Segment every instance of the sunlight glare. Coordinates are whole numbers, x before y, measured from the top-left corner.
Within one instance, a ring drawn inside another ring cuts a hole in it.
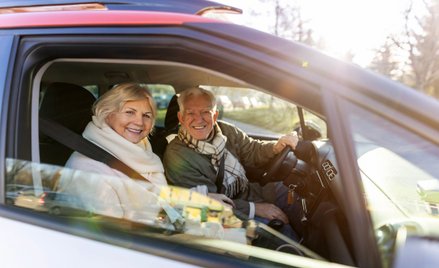
[[[358,64],[364,66],[370,63],[375,54],[376,49],[380,48],[384,43],[388,35],[400,33],[404,24],[403,17],[403,12],[408,6],[409,0],[388,0],[384,1],[378,0],[298,0],[294,1],[286,0],[279,0],[280,3],[288,3],[300,7],[302,18],[307,23],[307,27],[313,30],[315,41],[326,45],[321,49],[334,57],[345,58],[348,53],[353,56],[353,61]],[[273,33],[274,18],[266,15],[270,13],[262,13],[260,11],[274,9],[274,1],[246,0],[222,0],[221,2],[243,9],[243,13],[240,18],[236,17],[235,23],[246,25],[263,31]],[[414,1],[415,11],[420,9],[421,1]],[[254,18],[253,10],[267,16]]]

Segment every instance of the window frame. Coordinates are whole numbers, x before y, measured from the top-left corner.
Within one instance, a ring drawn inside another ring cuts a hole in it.
[[[95,38],[81,35],[75,36],[64,36],[40,35],[29,37],[24,37],[20,42],[20,48],[17,59],[18,64],[15,72],[13,84],[17,91],[11,91],[11,101],[16,104],[8,112],[8,129],[12,132],[8,140],[13,142],[5,149],[8,157],[27,160],[40,161],[32,153],[36,147],[33,133],[38,133],[38,125],[35,115],[37,99],[39,90],[38,77],[34,76],[35,72],[48,61],[58,57],[55,55],[63,55],[68,57],[82,51],[89,55],[97,53],[99,58],[102,54],[108,55],[112,52],[98,52],[107,43],[111,47],[123,47],[122,43],[115,45],[115,40],[119,40],[123,35],[117,38],[106,36],[107,29],[100,29],[97,33],[102,34],[103,43]],[[178,253],[168,250],[172,243],[161,241],[161,243],[140,237],[134,237],[127,235],[123,236],[120,231],[109,228],[105,234],[98,235],[85,228],[72,226],[71,222],[14,208],[10,208],[8,213],[4,214],[6,217],[35,225],[44,227],[65,233],[74,233],[79,236],[120,246],[124,246],[128,243],[135,245],[136,250],[147,253],[162,256],[171,259],[203,266],[211,266],[220,263],[233,267],[251,266],[258,267],[256,263],[249,263],[242,260],[234,259],[192,248],[182,247]],[[157,46],[157,43],[165,43],[164,47],[174,45],[176,40],[183,40],[188,43],[177,51],[184,51],[189,47],[194,46],[193,52],[198,54],[196,65],[205,68],[213,67],[205,63],[201,58],[206,56],[202,51],[210,51],[212,48],[201,40],[192,41],[184,40],[188,37],[184,29],[180,37],[172,38],[164,34],[161,38],[157,37],[154,28],[148,29],[147,33],[155,36],[151,38],[151,46]],[[224,60],[232,58],[233,53],[225,52],[216,47],[209,57],[218,56]],[[138,43],[143,42],[149,36],[141,38],[133,37],[126,37],[126,44],[130,44],[135,39]],[[233,69],[232,74],[242,74],[242,67]],[[77,43],[83,44],[83,48],[75,46],[75,50],[65,44],[71,45]],[[254,63],[254,59],[247,59],[244,64],[248,66]],[[94,50],[90,51],[84,50],[91,44],[95,44]],[[184,60],[188,62],[193,60],[193,55],[189,55]],[[220,67],[214,66],[213,70],[224,68],[224,61]],[[256,82],[265,81],[261,77],[257,77]],[[32,131],[26,131],[30,124]],[[139,57],[132,52],[131,57]],[[260,66],[265,71],[267,66]],[[256,74],[261,70],[254,70]],[[35,103],[30,107],[28,103]],[[180,30],[173,29],[178,33]],[[57,29],[52,32],[61,31]],[[135,31],[140,31],[137,27]],[[243,54],[239,57],[243,59]]]

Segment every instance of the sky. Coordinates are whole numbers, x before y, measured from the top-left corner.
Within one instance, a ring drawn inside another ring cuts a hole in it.
[[[324,39],[326,47],[326,53],[336,57],[343,57],[349,50],[355,55],[354,62],[360,65],[367,65],[372,59],[374,55],[374,50],[380,47],[390,33],[397,33],[401,31],[403,26],[403,21],[402,17],[403,11],[408,5],[409,0],[294,0],[278,0],[281,1],[295,3],[300,6],[303,18],[308,20],[308,25],[314,32],[317,37]],[[216,1],[243,9],[243,15],[233,15],[242,17],[237,19],[237,23],[245,24],[263,31],[270,32],[270,25],[274,24],[273,18],[267,15],[265,18],[257,18],[251,13],[252,9],[265,10],[273,9],[273,4],[261,3],[261,0],[216,0]],[[416,11],[421,9],[419,0],[414,0]]]

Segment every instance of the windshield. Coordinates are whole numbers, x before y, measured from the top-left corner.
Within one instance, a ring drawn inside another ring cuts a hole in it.
[[[395,244],[396,235],[402,227],[417,235],[439,235],[438,225],[439,221],[438,205],[439,201],[439,147],[426,139],[415,134],[408,130],[372,113],[354,106],[350,106],[349,121],[351,126],[366,199],[376,231],[377,240],[384,256],[391,251],[391,246]]]

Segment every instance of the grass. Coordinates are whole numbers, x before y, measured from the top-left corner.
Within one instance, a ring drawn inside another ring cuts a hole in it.
[[[166,112],[168,110],[164,109],[160,109],[156,111],[158,112],[157,113],[155,125],[158,126],[163,127],[164,125],[164,123]]]

